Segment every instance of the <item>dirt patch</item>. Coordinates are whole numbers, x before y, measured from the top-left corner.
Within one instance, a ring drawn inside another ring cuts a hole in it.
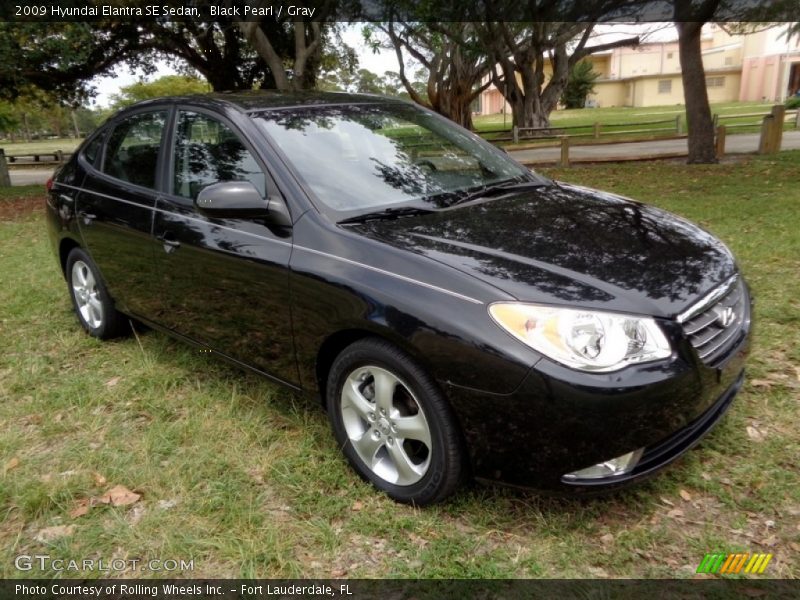
[[[0,199],[0,221],[14,221],[34,213],[40,213],[44,211],[45,203],[45,198],[42,196],[34,196],[32,197],[25,197]]]

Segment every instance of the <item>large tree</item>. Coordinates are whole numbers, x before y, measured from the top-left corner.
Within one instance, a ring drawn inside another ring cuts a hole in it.
[[[472,103],[491,83],[487,77],[490,67],[490,59],[481,45],[473,23],[416,23],[391,21],[379,26],[396,54],[399,66],[398,75],[410,98],[419,104],[426,106],[467,128],[472,128]],[[425,94],[421,93],[417,82],[408,75],[406,63],[409,57],[422,67],[425,79]]]
[[[674,19],[678,34],[679,53],[688,131],[688,163],[717,163],[715,148],[715,134],[713,120],[708,97],[705,73],[702,57],[701,37],[703,25],[712,19],[722,0],[703,0],[699,3],[692,0],[674,0]]]
[[[110,74],[115,65],[124,60],[145,70],[153,68],[144,54],[137,25],[126,22],[0,22],[0,98],[13,100],[33,88],[52,94],[65,102],[78,103],[90,93],[88,82],[97,75]]]
[[[567,85],[569,74],[574,65],[591,54],[621,46],[638,44],[638,36],[601,44],[591,43],[594,26],[593,22],[503,22],[489,7],[487,14],[489,18],[480,24],[478,30],[494,64],[491,73],[492,82],[503,95],[511,107],[513,125],[520,127],[549,127],[549,115],[556,107]]]

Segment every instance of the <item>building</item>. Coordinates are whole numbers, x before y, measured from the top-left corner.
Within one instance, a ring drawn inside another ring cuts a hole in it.
[[[780,102],[800,91],[800,37],[796,36],[790,39],[786,36],[787,24],[782,23],[751,33],[733,36],[717,25],[709,24],[703,30],[702,53],[710,102],[755,101]],[[658,42],[647,42],[634,47],[622,47],[587,57],[600,77],[595,83],[595,89],[587,101],[587,106],[613,107],[618,106],[640,107],[683,104],[684,98],[677,40]],[[482,114],[495,114],[509,109],[499,90],[492,85],[482,94],[478,112]],[[545,64],[545,76],[551,72]]]

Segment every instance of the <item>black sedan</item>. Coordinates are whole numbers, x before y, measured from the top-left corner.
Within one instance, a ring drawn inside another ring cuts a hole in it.
[[[646,476],[688,450],[718,421],[741,386],[750,326],[750,298],[734,259],[723,243],[686,220],[622,197],[541,178],[478,137],[431,112],[408,103],[371,96],[322,93],[289,95],[264,92],[161,99],[142,103],[116,114],[87,140],[49,184],[47,220],[50,237],[80,323],[93,336],[104,339],[128,332],[132,318],[320,400],[328,413],[336,441],[357,472],[396,500],[421,505],[445,499],[469,476],[542,489],[586,491],[609,488]]]

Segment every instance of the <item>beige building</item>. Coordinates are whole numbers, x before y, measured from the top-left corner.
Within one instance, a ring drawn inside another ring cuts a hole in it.
[[[790,40],[785,34],[787,24],[777,24],[761,31],[742,35],[730,35],[719,26],[709,25],[704,28],[702,43],[702,54],[710,103],[753,100],[780,101],[800,90],[800,39],[796,36]],[[624,47],[588,57],[599,77],[595,84],[595,89],[587,101],[587,106],[613,107],[618,106],[640,107],[683,104],[684,98],[677,39],[673,41],[643,43],[635,47]],[[482,93],[479,114],[493,114],[502,112],[505,102],[499,91],[492,86]],[[545,75],[550,74],[546,64]]]

